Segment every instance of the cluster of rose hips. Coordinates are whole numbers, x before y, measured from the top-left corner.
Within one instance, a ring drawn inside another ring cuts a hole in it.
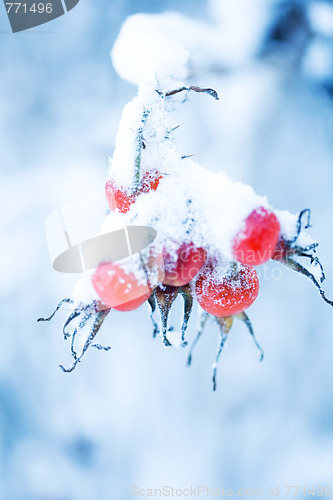
[[[291,240],[286,240],[280,233],[280,223],[274,211],[261,206],[252,211],[244,221],[242,227],[234,237],[232,244],[233,261],[227,261],[220,256],[210,255],[206,249],[196,246],[191,242],[179,242],[176,246],[176,251],[172,253],[166,247],[149,262],[147,267],[162,263],[163,271],[161,281],[147,290],[138,280],[135,274],[124,270],[122,263],[101,263],[93,275],[91,282],[105,307],[122,311],[134,310],[148,300],[154,312],[157,303],[161,312],[162,334],[165,345],[171,345],[167,337],[168,329],[167,319],[171,307],[179,292],[185,300],[184,320],[182,330],[182,345],[186,346],[185,332],[195,296],[204,313],[196,343],[208,318],[213,316],[220,328],[221,340],[216,360],[217,362],[235,316],[245,322],[263,358],[263,353],[254,336],[251,324],[245,312],[258,296],[259,282],[255,267],[272,259],[282,262],[292,268],[310,277],[318,288],[324,300],[332,304],[326,297],[315,277],[292,257],[298,255],[308,257],[321,267],[317,257],[313,253],[317,244],[313,244],[305,248],[295,244],[302,227],[302,218],[311,214],[307,209],[300,213],[295,231],[295,237]],[[156,190],[163,176],[156,171],[144,173],[142,180],[137,189],[128,191],[117,186],[113,180],[108,180],[106,184],[106,195],[111,210],[126,213],[141,194]],[[215,362],[213,381],[216,389],[216,364]],[[158,327],[154,321],[154,337],[158,331]],[[192,348],[188,358],[188,365],[192,361]],[[325,277],[322,271],[322,281]]]
[[[216,390],[216,374],[217,364],[229,331],[235,318],[242,320],[246,325],[263,358],[263,352],[255,338],[250,321],[245,312],[257,298],[259,290],[259,282],[255,267],[272,259],[276,260],[309,277],[318,289],[323,299],[331,305],[315,276],[295,260],[296,256],[307,257],[321,268],[321,283],[325,277],[322,267],[315,253],[317,242],[305,247],[297,245],[297,239],[302,229],[303,218],[307,216],[305,228],[309,227],[310,210],[306,209],[299,214],[294,237],[288,241],[280,233],[280,223],[273,211],[261,206],[252,211],[243,222],[242,227],[234,237],[232,244],[233,261],[227,261],[219,255],[210,255],[206,249],[196,246],[191,242],[179,242],[176,246],[176,251],[171,253],[166,245],[161,252],[149,252],[148,257],[142,264],[148,278],[146,283],[142,283],[135,272],[130,272],[122,262],[102,262],[91,276],[91,283],[100,300],[74,310],[65,323],[63,331],[65,339],[71,336],[66,329],[73,319],[80,317],[79,329],[84,327],[93,315],[94,319],[90,334],[79,357],[73,348],[77,327],[72,334],[72,353],[74,360],[73,366],[67,370],[61,365],[62,371],[69,372],[74,369],[90,345],[100,349],[111,349],[97,344],[91,344],[110,310],[127,311],[135,310],[147,301],[154,313],[157,304],[161,313],[162,337],[166,346],[172,345],[167,337],[169,312],[177,296],[181,294],[184,300],[184,318],[182,328],[182,346],[186,346],[185,334],[195,296],[203,311],[201,324],[188,356],[188,366],[192,360],[192,349],[200,337],[209,318],[214,318],[220,329],[220,343],[213,374],[213,389]],[[110,210],[126,213],[141,194],[157,189],[163,175],[155,171],[144,173],[138,188],[130,191],[117,186],[113,180],[107,180],[105,191]],[[153,268],[157,270],[158,279],[152,283],[149,278],[149,273]],[[51,319],[63,302],[74,302],[70,299],[64,299],[47,321]],[[154,337],[159,332],[159,328],[151,315],[154,325]]]
[[[248,329],[263,358],[263,352],[255,338],[250,321],[245,312],[257,298],[259,290],[259,282],[255,267],[272,259],[282,263],[311,279],[326,302],[333,305],[326,297],[320,285],[326,277],[316,254],[317,243],[312,243],[307,246],[298,245],[298,239],[305,219],[304,229],[310,226],[310,211],[307,209],[300,212],[296,224],[294,236],[289,240],[282,234],[279,220],[273,210],[263,206],[257,206],[245,219],[231,243],[232,260],[225,259],[221,254],[212,253],[211,249],[198,246],[192,241],[189,231],[183,241],[166,241],[156,246],[152,244],[145,256],[141,253],[134,266],[128,266],[128,260],[115,262],[101,262],[91,277],[91,284],[99,299],[89,304],[82,304],[76,307],[67,319],[63,329],[64,338],[72,337],[71,348],[74,363],[68,370],[61,366],[63,371],[69,372],[74,369],[90,345],[99,349],[110,349],[101,345],[92,343],[104,320],[110,310],[127,311],[135,310],[147,301],[152,311],[151,317],[154,327],[154,335],[161,333],[165,346],[171,345],[168,336],[168,315],[175,300],[180,294],[184,301],[184,314],[181,332],[181,346],[187,345],[185,335],[195,297],[202,309],[202,317],[199,329],[188,356],[188,365],[192,364],[192,350],[202,333],[208,319],[213,318],[219,326],[220,334],[220,342],[213,373],[213,388],[216,389],[216,370],[218,361],[234,318],[242,320]],[[155,169],[140,173],[139,167],[135,188],[126,188],[117,184],[113,178],[107,180],[105,188],[106,197],[111,211],[126,214],[141,195],[157,190],[164,174]],[[93,322],[89,334],[79,357],[75,351],[74,344],[76,335],[92,318]],[[321,269],[320,281],[309,270],[297,261],[295,257],[305,257]],[[212,89],[188,88],[183,87],[164,96],[172,95],[185,90],[208,93],[218,98]],[[79,318],[79,326],[70,334],[66,329],[75,318]],[[157,305],[161,316],[161,332],[153,316]],[[74,303],[73,299],[64,299],[50,317],[42,320],[50,321],[63,302]],[[146,149],[140,134],[139,141],[139,149]],[[142,280],[142,272],[146,279]]]
[[[165,285],[169,287],[182,287],[195,280],[195,294],[199,303],[203,310],[217,317],[225,317],[234,315],[242,312],[252,304],[258,295],[259,285],[257,274],[253,266],[261,264],[273,257],[280,236],[280,225],[276,216],[272,211],[262,207],[257,207],[246,219],[242,228],[235,237],[232,246],[234,259],[238,264],[225,262],[213,256],[207,255],[207,251],[203,248],[198,248],[192,243],[179,242],[179,246],[176,250],[176,259],[167,249],[163,249],[163,259],[164,275],[161,286]],[[133,300],[128,300],[129,294],[125,294],[130,284],[131,294],[136,296],[140,295],[139,287],[141,286],[134,274],[125,272],[121,263],[102,263],[97,269],[92,278],[92,285],[103,302],[110,308],[126,311],[135,309],[148,300],[153,290]],[[111,210],[126,213],[141,193],[146,193],[150,190],[156,190],[162,176],[156,172],[151,173],[145,172],[139,189],[129,192],[116,186],[112,179],[106,182],[106,195]]]

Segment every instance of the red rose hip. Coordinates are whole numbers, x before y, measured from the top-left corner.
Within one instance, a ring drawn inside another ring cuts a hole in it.
[[[109,206],[112,211],[118,211],[122,213],[127,213],[131,206],[139,195],[143,193],[147,193],[152,190],[156,190],[163,176],[155,170],[151,170],[144,173],[138,189],[137,190],[131,189],[127,189],[123,187],[117,186],[113,179],[107,180],[105,187],[106,196]]]
[[[189,283],[197,274],[205,263],[207,255],[206,251],[203,248],[197,247],[192,243],[184,243],[176,250],[175,255],[166,250],[163,253],[165,275],[163,281],[164,284],[172,286],[182,286]]]
[[[280,230],[280,224],[275,214],[271,211],[263,207],[259,207],[251,212],[244,222],[244,227],[238,233],[234,239],[232,246],[233,256],[237,261],[247,265],[258,265],[263,263],[270,259],[274,253],[279,238]]]
[[[140,282],[134,273],[126,272],[121,265],[114,263],[102,263],[97,268],[91,279],[92,285],[99,297],[108,308],[113,308],[122,311],[128,311],[136,309],[150,297],[151,293],[150,287],[146,284]]]
[[[245,265],[232,265],[226,272],[225,267],[217,265],[216,267],[212,266],[206,266],[200,274],[196,282],[196,297],[201,307],[207,312],[218,317],[225,317],[240,313],[249,307],[256,300],[259,290],[259,282],[257,274],[253,267]]]

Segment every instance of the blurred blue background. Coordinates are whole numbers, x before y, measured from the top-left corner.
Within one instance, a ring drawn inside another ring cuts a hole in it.
[[[37,317],[50,313],[60,298],[68,296],[77,278],[54,273],[49,261],[43,225],[50,212],[67,202],[103,188],[122,108],[136,92],[135,87],[119,79],[111,65],[109,53],[125,17],[136,12],[160,13],[168,9],[220,26],[230,52],[224,62],[192,77],[191,84],[215,87],[222,99],[218,102],[194,95],[184,109],[179,139],[186,154],[199,152],[198,162],[249,183],[277,208],[295,212],[312,207],[312,236],[320,242],[319,253],[327,274],[326,295],[333,298],[333,261],[332,257],[333,183],[333,55],[333,8],[331,2],[240,0],[120,0],[95,2],[82,0],[73,11],[45,26],[12,35],[3,4],[0,9],[1,264],[0,439],[0,498],[4,500],[121,500],[131,498],[130,487],[153,488],[168,485],[180,488],[207,484],[210,488],[263,488],[267,499],[269,487],[289,485],[324,487],[333,485],[333,311],[307,279],[283,268],[278,280],[269,271],[262,281],[260,296],[249,312],[266,357],[262,363],[242,323],[236,324],[220,361],[217,393],[211,391],[211,368],[218,342],[218,331],[211,324],[195,351],[192,369],[185,369],[186,351],[164,348],[160,339],[153,340],[147,308],[125,314],[112,312],[102,328],[98,341],[113,346],[109,353],[91,350],[72,375],[61,373],[58,363],[70,362],[69,345],[63,341],[61,330],[67,312],[61,311],[50,324],[36,324]],[[190,332],[193,337],[196,319],[192,318]]]

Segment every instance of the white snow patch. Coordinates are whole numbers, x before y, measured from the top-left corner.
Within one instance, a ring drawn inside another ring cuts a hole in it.
[[[169,32],[166,28],[165,17],[151,15],[137,14],[128,18],[123,25],[111,53],[112,61],[115,68],[119,75],[126,80],[139,86],[158,82],[163,83],[171,77],[182,80],[186,78],[188,74],[186,66],[189,56],[188,52]]]
[[[91,277],[94,271],[86,271],[81,277],[74,287],[71,296],[74,302],[72,306],[73,310],[79,308],[83,305],[91,304],[95,301],[101,301],[91,284]]]

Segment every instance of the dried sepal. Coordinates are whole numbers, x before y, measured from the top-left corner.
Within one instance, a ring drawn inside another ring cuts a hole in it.
[[[304,227],[304,229],[309,229],[311,226],[310,220],[311,218],[311,210],[309,209],[304,209],[299,213],[296,225],[296,231],[295,235],[290,241],[291,244],[295,243],[299,236],[303,228],[303,220],[305,217],[306,221]]]
[[[201,311],[199,323],[199,327],[198,327],[196,336],[190,348],[190,350],[187,359],[187,366],[191,366],[193,354],[192,353],[195,346],[198,342],[205,328],[208,321],[212,316],[206,312],[205,311]]]
[[[67,326],[76,318],[79,316],[80,316],[81,312],[80,310],[74,310],[67,319],[63,326],[63,336],[66,341],[71,335],[71,333],[67,331],[66,330]]]
[[[189,343],[185,340],[185,336],[189,319],[190,319],[191,314],[193,305],[193,298],[190,285],[188,284],[183,286],[179,290],[183,298],[184,302],[184,312],[183,321],[182,325],[181,332],[182,347],[184,347]]]
[[[159,332],[159,328],[154,318],[154,314],[156,310],[156,301],[154,293],[154,291],[149,298],[148,301],[151,311],[150,314],[150,318],[152,322],[153,326],[153,338],[155,338]]]
[[[178,294],[182,295],[184,302],[184,310],[181,331],[181,346],[184,347],[189,343],[185,339],[186,332],[193,305],[193,298],[190,285],[185,285],[181,287],[174,287],[167,285],[159,285],[148,300],[151,310],[150,316],[153,326],[153,337],[160,333],[158,326],[154,318],[154,313],[156,309],[156,302],[157,304],[161,315],[162,333],[163,340],[165,345],[170,346],[171,344],[166,336],[167,332],[172,330],[173,328],[168,326],[168,317],[172,306],[178,295]]]
[[[318,289],[320,294],[324,301],[332,306],[333,306],[333,301],[329,300],[326,296],[325,293],[320,284],[312,273],[298,262],[291,258],[289,258],[282,262],[291,269],[296,271],[304,275],[310,279]]]
[[[235,316],[236,318],[240,320],[246,325],[255,345],[259,351],[260,353],[260,357],[259,361],[261,362],[263,360],[264,356],[264,352],[257,340],[255,336],[253,328],[251,322],[249,318],[246,314],[247,313],[243,312],[236,315]]]
[[[69,373],[73,371],[81,360],[84,355],[92,343],[99,330],[102,325],[104,320],[110,311],[110,309],[103,309],[105,310],[98,311],[95,315],[92,328],[79,357],[76,358],[73,364],[70,368],[66,368],[65,369],[63,365],[59,365],[62,371],[66,373]]]
[[[167,337],[168,327],[168,319],[169,313],[173,304],[177,297],[179,291],[179,287],[174,287],[167,285],[159,285],[155,290],[155,296],[160,312],[161,316],[162,330],[162,335],[163,341],[165,346],[171,346],[171,344]]]
[[[217,368],[220,356],[221,356],[228,334],[232,326],[233,322],[233,316],[229,316],[225,317],[214,317],[219,327],[220,339],[219,345],[215,361],[213,365],[213,374],[212,378],[213,384],[213,391],[217,391],[216,390],[217,383],[216,385]]]
[[[297,244],[297,240],[302,230],[311,227],[310,221],[311,213],[310,209],[305,209],[300,212],[297,220],[295,233],[294,237],[289,240],[281,237],[273,256],[273,259],[302,274],[309,278],[317,288],[324,301],[333,306],[333,301],[327,299],[321,285],[325,279],[325,275],[323,267],[316,253],[316,248],[318,247],[318,243],[313,243],[307,246],[303,247]],[[298,257],[304,257],[310,259],[310,264],[314,264],[320,268],[321,276],[318,283],[317,277],[295,259]]]
[[[200,317],[199,325],[196,336],[191,346],[187,360],[187,366],[190,366],[192,362],[192,353],[194,348],[201,336],[210,318],[213,318],[219,327],[220,339],[219,346],[214,364],[213,365],[213,390],[215,391],[217,386],[216,381],[218,363],[224,347],[228,334],[232,328],[234,317],[245,323],[254,342],[260,353],[260,362],[264,358],[264,353],[261,347],[257,341],[250,321],[245,312],[240,313],[233,316],[219,317],[214,316],[202,310]]]
[[[41,317],[37,319],[37,322],[47,322],[53,319],[53,318],[56,313],[61,307],[64,303],[73,303],[73,300],[69,298],[63,298],[58,304],[56,308],[50,316],[46,318]]]
[[[63,325],[63,335],[65,340],[71,337],[71,353],[74,360],[73,366],[66,370],[61,364],[60,367],[64,372],[70,372],[74,370],[77,364],[88,349],[99,330],[105,318],[110,311],[110,309],[104,309],[99,301],[93,301],[92,303],[84,306],[79,306],[73,310]],[[74,347],[75,340],[77,333],[83,329],[91,317],[94,317],[93,325],[89,336],[83,348],[81,355],[78,357]],[[64,303],[75,303],[72,299],[66,298],[61,300],[53,313],[48,318],[40,318],[36,321],[50,321]],[[69,332],[67,328],[75,318],[80,318],[79,326],[74,328],[73,332]],[[96,344],[92,346],[101,349],[108,350],[112,347],[104,347]]]

